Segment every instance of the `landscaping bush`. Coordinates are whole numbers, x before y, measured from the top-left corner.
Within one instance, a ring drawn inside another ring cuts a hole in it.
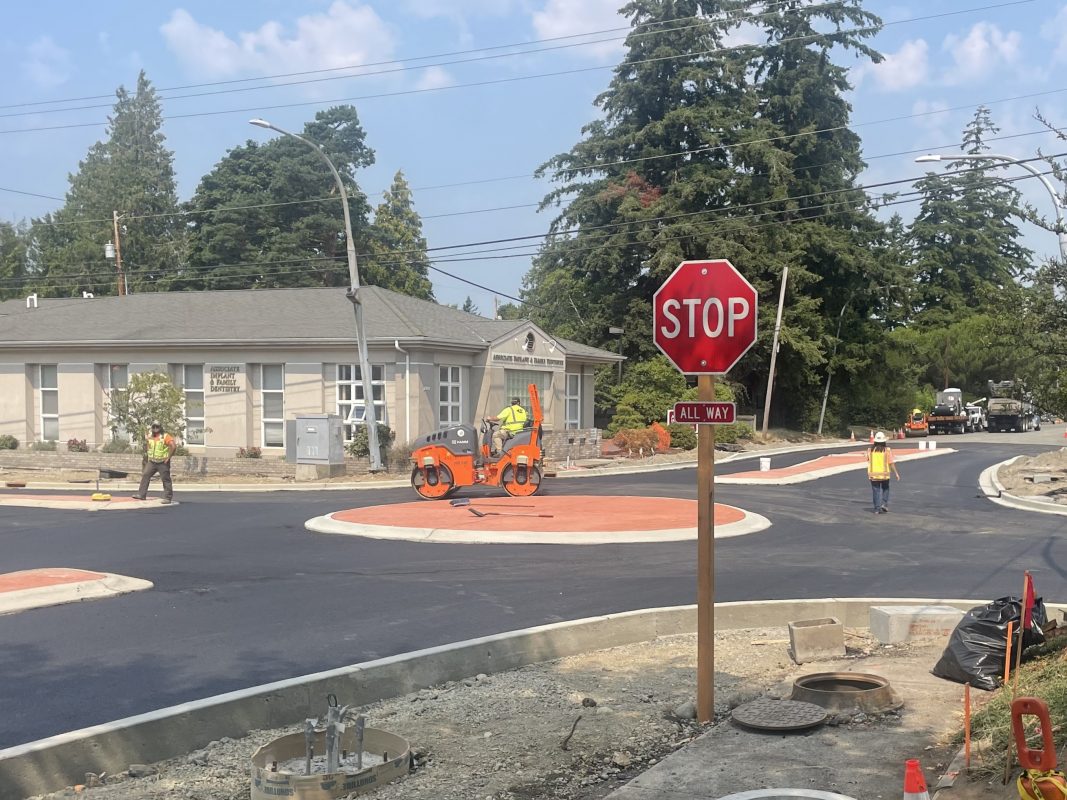
[[[621,429],[613,436],[613,442],[621,448],[626,449],[629,455],[635,452],[639,454],[653,454],[658,443],[658,438],[655,432],[650,428]]]
[[[30,449],[34,451],[47,452],[53,452],[57,450],[57,444],[55,440],[36,441],[30,445]]]
[[[694,449],[697,445],[697,434],[689,425],[675,423],[668,425],[666,429],[670,436],[670,445],[673,447],[688,450]]]
[[[239,448],[236,454],[236,458],[241,459],[258,459],[262,458],[262,450],[258,447],[253,446],[248,448],[242,447]]]
[[[173,454],[175,456],[189,456],[189,451],[187,447],[183,445],[177,445]]]
[[[14,450],[18,448],[20,442],[14,436],[8,435],[0,435],[0,449]]]
[[[359,458],[370,456],[368,431],[366,424],[355,426],[351,443],[345,448],[350,455]],[[378,423],[378,435],[380,448],[383,454],[387,453],[395,438],[394,432],[386,425]]]
[[[384,459],[387,469],[392,472],[408,473],[411,468],[411,462],[410,458],[413,447],[409,444],[394,444],[387,451]]]
[[[125,454],[133,452],[133,448],[128,440],[120,438],[109,440],[100,448],[101,452],[112,454]]]
[[[656,449],[660,452],[665,452],[671,447],[671,434],[656,420],[650,427],[657,439]]]
[[[89,452],[89,448],[86,440],[79,440],[75,438],[72,438],[67,441],[67,448],[68,452]]]
[[[752,438],[754,433],[751,427],[744,423],[736,423],[729,425],[716,425],[716,443],[726,444],[735,443],[739,440]]]

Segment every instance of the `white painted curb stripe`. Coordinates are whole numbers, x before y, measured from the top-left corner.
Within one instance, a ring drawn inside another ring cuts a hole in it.
[[[151,589],[154,584],[148,580],[107,573],[101,578],[77,582],[37,587],[0,593],[0,615],[8,614],[31,609],[117,596],[124,594]]]

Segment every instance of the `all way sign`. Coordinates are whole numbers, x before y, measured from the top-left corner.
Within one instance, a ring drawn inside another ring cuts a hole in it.
[[[731,402],[677,402],[674,407],[674,422],[688,424],[733,424],[736,419],[736,404]]]

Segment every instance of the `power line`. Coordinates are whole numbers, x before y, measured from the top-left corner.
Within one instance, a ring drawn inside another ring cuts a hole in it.
[[[64,200],[65,198],[31,192],[9,188],[0,187],[0,192],[4,192],[35,197],[56,200]]]
[[[305,101],[209,111],[190,112],[182,114],[163,115],[162,119],[169,120],[195,118],[313,106],[321,106],[365,100],[404,96],[513,83],[549,77],[558,77],[616,68],[620,65],[599,65],[523,76],[514,76],[445,86],[418,88],[326,100]],[[1008,2],[894,21],[875,26],[868,26],[836,31],[836,34],[872,32],[894,25],[923,21],[1034,2],[1036,0],[1013,0]],[[670,56],[663,56],[624,62],[628,66],[662,62],[741,50],[766,49],[770,47],[744,44]],[[0,129],[0,134],[10,134],[90,127],[106,124],[106,121],[89,122],[11,129]],[[786,43],[822,39],[826,34],[817,33],[806,36],[788,37],[776,41],[773,46],[778,47]],[[1022,97],[1054,93],[1046,92]]]

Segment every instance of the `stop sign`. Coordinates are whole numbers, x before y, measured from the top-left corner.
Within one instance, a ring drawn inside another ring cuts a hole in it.
[[[654,344],[684,374],[723,374],[729,371],[755,343],[758,298],[755,288],[726,260],[682,262],[654,294],[653,303]]]

